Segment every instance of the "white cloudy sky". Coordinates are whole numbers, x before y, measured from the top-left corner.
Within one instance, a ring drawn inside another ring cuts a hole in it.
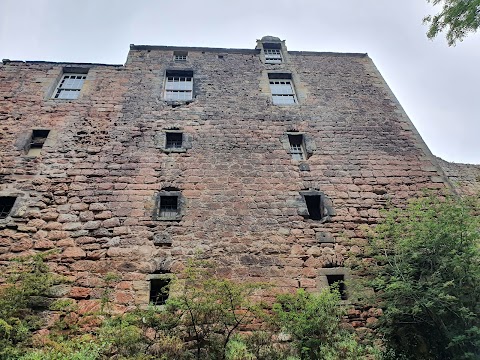
[[[449,161],[480,164],[480,147],[478,139],[480,132],[480,99],[479,95],[480,73],[480,34],[472,35],[455,47],[448,47],[443,37],[430,41],[425,37],[426,28],[422,23],[422,17],[436,10],[424,0],[245,0],[239,1],[217,0],[109,0],[85,0],[79,1],[57,0],[0,0],[0,57],[10,59],[110,63],[121,64],[125,61],[129,44],[254,48],[256,40],[265,35],[273,35],[285,39],[289,50],[353,52],[367,52],[378,67],[433,153]]]

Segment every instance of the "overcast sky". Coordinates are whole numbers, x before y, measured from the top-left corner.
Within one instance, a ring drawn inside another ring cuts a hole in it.
[[[448,47],[443,36],[433,41],[426,39],[426,26],[422,24],[422,18],[428,14],[435,13],[435,9],[424,0],[247,0],[238,1],[218,0],[110,0],[85,0],[79,1],[57,0],[0,0],[0,57],[15,60],[35,60],[124,64],[130,44],[243,48],[254,48],[256,40],[265,35],[277,36],[285,40],[289,50],[300,50],[368,53],[382,74],[433,153],[449,161],[480,164],[480,99],[479,95],[480,75],[480,34],[472,35],[455,47]]]

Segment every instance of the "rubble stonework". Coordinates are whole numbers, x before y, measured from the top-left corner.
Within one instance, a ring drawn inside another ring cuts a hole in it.
[[[447,179],[368,56],[364,54],[348,54],[288,51],[282,41],[283,63],[265,65],[260,43],[256,49],[222,49],[132,45],[125,65],[115,65],[6,61],[0,67],[0,196],[18,196],[8,218],[0,220],[0,260],[4,266],[13,257],[54,249],[58,251],[49,257],[49,263],[54,271],[67,277],[72,283],[59,287],[59,296],[70,297],[78,302],[80,313],[98,308],[106,273],[113,272],[121,277],[113,293],[114,304],[120,311],[149,303],[149,278],[154,273],[179,273],[188,258],[197,254],[217,262],[221,275],[235,279],[269,282],[282,292],[303,288],[313,292],[326,284],[324,268],[333,268],[335,273],[347,272],[349,253],[360,257],[366,241],[362,226],[376,224],[386,203],[401,204],[424,189],[442,189],[448,186]],[[193,100],[184,102],[164,101],[165,75],[167,70],[193,70]],[[268,76],[270,72],[291,74],[298,104],[282,106],[272,104]],[[89,70],[76,100],[51,99],[63,72],[71,68]],[[285,146],[289,132],[303,133],[308,141],[308,159],[294,161]],[[315,191],[324,197],[326,214],[321,221],[309,219],[302,192]],[[180,211],[175,219],[161,218],[158,208],[162,191],[169,196],[179,192]],[[25,150],[33,129],[50,129],[49,135],[38,157],[27,156]],[[165,148],[167,131],[183,132],[184,147],[174,151]],[[174,61],[173,51],[188,51],[187,61]],[[364,320],[371,315],[357,311],[351,316]]]
[[[445,173],[448,177],[450,181],[459,193],[467,195],[475,195],[480,194],[480,165],[468,164],[456,163],[452,163],[442,160],[444,159],[436,158],[439,164]]]

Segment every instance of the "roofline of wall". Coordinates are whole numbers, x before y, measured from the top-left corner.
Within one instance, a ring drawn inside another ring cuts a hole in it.
[[[246,49],[224,48],[194,47],[161,46],[151,45],[140,45],[130,44],[130,50],[139,51],[145,50],[150,51],[150,50],[171,51],[197,51],[219,53],[252,54],[255,55],[260,53],[261,49]],[[87,66],[94,67],[92,66],[113,67],[123,67],[123,64],[88,63],[80,62],[57,62],[53,61],[27,60],[18,60],[2,59],[3,65],[11,64],[12,65],[33,64],[31,65],[39,64],[68,66],[71,65]],[[323,55],[344,57],[367,57],[368,53],[350,53],[328,52],[300,51],[288,51],[288,53],[294,55],[319,56]]]
[[[198,51],[218,53],[226,53],[249,54],[258,54],[262,51],[259,49],[247,49],[225,48],[196,47],[187,47],[169,46],[147,45],[140,45],[130,44],[130,50],[139,51],[145,50],[149,51],[153,50],[166,51]],[[301,51],[288,51],[289,54],[302,55],[311,55],[315,56],[321,55],[342,56],[359,57],[363,57],[368,56],[367,53],[349,53],[327,52]]]
[[[69,65],[86,66],[91,66],[89,67],[96,66],[117,67],[122,67],[125,65],[119,64],[114,64],[94,63],[72,62],[65,62],[43,61],[30,61],[18,60],[2,59],[3,66],[4,65],[11,64],[15,65],[16,64],[37,64],[58,65],[66,65],[71,66]]]

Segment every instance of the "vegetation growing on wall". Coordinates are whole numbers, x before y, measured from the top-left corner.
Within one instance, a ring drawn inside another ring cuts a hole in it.
[[[61,299],[50,303],[50,309],[61,315],[55,323],[49,325],[47,332],[35,332],[47,323],[40,322],[53,277],[40,256],[24,261],[11,277],[10,284],[0,292],[1,309],[0,332],[1,345],[0,360],[42,360],[159,359],[163,360],[218,359],[232,360],[361,359],[367,354],[367,348],[359,344],[354,335],[341,326],[344,309],[341,305],[338,291],[325,290],[315,295],[301,291],[296,294],[282,295],[272,307],[255,300],[257,293],[265,290],[266,284],[237,283],[216,277],[214,268],[205,263],[192,263],[179,278],[171,283],[170,296],[165,305],[150,307],[121,315],[111,315],[108,309],[109,293],[102,298],[103,308],[98,314],[88,314],[89,321],[99,325],[91,330],[81,329],[81,321],[77,321],[74,326],[66,320],[75,312],[75,306],[69,300]]]
[[[385,221],[377,227],[373,244],[377,254],[378,266],[373,268],[375,278],[372,285],[376,288],[377,300],[384,309],[384,315],[381,319],[379,331],[383,334],[393,359],[480,359],[480,206],[478,198],[436,197],[430,196],[411,202],[405,210],[394,209],[387,213]]]

